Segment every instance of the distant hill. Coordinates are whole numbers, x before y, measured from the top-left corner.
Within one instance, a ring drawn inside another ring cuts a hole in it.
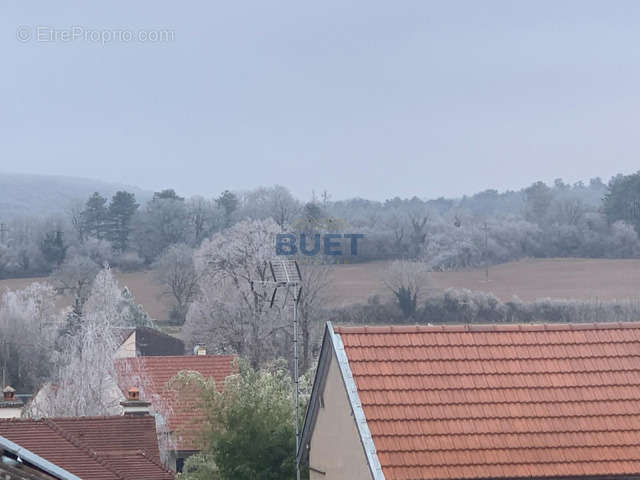
[[[109,197],[119,190],[124,190],[134,193],[140,203],[151,198],[152,193],[135,187],[104,182],[92,179],[57,176],[4,173],[0,172],[0,221],[5,221],[14,217],[25,216],[41,217],[58,214],[64,214],[73,203],[79,200],[84,201],[94,192],[98,192],[103,195]]]

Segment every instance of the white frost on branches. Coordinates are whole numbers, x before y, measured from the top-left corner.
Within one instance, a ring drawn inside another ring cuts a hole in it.
[[[110,270],[106,267],[97,275],[84,309],[81,325],[76,333],[63,339],[61,347],[55,360],[55,369],[51,382],[43,387],[29,407],[29,415],[37,417],[113,415],[119,413],[121,396],[115,378],[114,355],[119,345],[116,328],[123,326],[124,319],[119,306],[123,300],[120,289]]]
[[[188,315],[187,326],[191,337],[203,341],[220,352],[231,352],[247,356],[255,367],[264,361],[273,355],[279,334],[283,335],[287,324],[277,307],[269,308],[270,288],[261,282],[267,279],[265,265],[274,256],[276,234],[280,232],[280,227],[271,219],[265,220],[243,221],[205,241],[195,255],[195,263],[200,279],[200,297],[193,304]]]

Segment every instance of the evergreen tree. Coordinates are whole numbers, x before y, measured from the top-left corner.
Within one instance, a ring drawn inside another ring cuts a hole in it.
[[[239,201],[236,195],[226,189],[216,200],[217,206],[223,210],[224,217],[225,227],[226,228],[230,227],[232,222],[232,216],[235,211],[239,205]]]
[[[106,205],[107,199],[102,196],[97,192],[93,194],[86,203],[85,209],[82,213],[82,219],[84,226],[84,231],[98,239],[103,239],[106,233],[107,227],[108,210]]]
[[[66,316],[64,324],[59,332],[59,339],[74,335],[79,332],[82,322],[82,307],[83,301],[78,297],[76,297],[73,304],[71,309]]]
[[[112,198],[111,202],[108,208],[108,216],[109,222],[108,237],[116,251],[122,252],[126,250],[128,246],[131,229],[131,221],[135,213],[139,206],[136,202],[135,194],[124,191],[118,191]]]
[[[165,189],[159,192],[154,192],[153,200],[160,200],[164,199],[167,200],[171,200],[184,201],[184,197],[181,197],[176,194],[175,190],[171,189]]]
[[[59,229],[54,232],[50,232],[46,233],[44,238],[41,243],[40,249],[46,261],[52,266],[57,267],[62,263],[65,257],[67,248],[64,243],[63,238],[63,234]]]
[[[134,327],[143,327],[156,328],[153,320],[144,309],[142,305],[136,303],[132,293],[127,286],[122,291],[122,297],[121,308],[123,312],[127,326]]]

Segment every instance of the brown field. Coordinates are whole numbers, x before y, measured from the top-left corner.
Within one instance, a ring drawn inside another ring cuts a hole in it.
[[[489,273],[489,282],[485,280],[484,269],[454,272],[437,272],[433,274],[434,287],[439,288],[456,287],[491,292],[504,301],[516,296],[523,300],[534,300],[538,298],[619,299],[640,298],[640,260],[574,259],[536,259],[509,263],[491,267]],[[382,280],[390,262],[373,262],[364,264],[339,265],[333,266],[329,306],[343,306],[365,301],[372,295],[388,296]],[[152,317],[162,321],[167,318],[167,306],[159,296],[159,286],[153,283],[150,272],[117,273],[119,281],[130,288],[138,303],[142,304]],[[14,289],[22,288],[32,282],[44,279],[11,279],[0,281],[0,290],[4,288]],[[61,306],[70,304],[70,299],[61,299]]]
[[[163,299],[159,297],[161,290],[159,286],[153,282],[151,272],[120,273],[116,273],[116,277],[122,286],[128,286],[135,298],[136,303],[143,305],[146,311],[153,318],[160,320],[166,320],[168,317],[168,309]],[[34,282],[45,282],[48,278],[11,279],[0,280],[0,290],[7,289],[13,290],[22,288]],[[59,305],[63,307],[71,304],[72,299],[67,297],[61,297]]]

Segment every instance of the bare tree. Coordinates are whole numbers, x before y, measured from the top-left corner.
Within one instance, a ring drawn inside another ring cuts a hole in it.
[[[82,307],[88,298],[91,288],[92,283],[100,269],[99,265],[89,258],[85,256],[75,255],[69,255],[52,276],[52,281],[58,293],[63,294],[71,295],[79,302],[79,306]]]
[[[48,284],[34,283],[22,290],[4,292],[0,297],[0,380],[5,384],[11,383],[15,388],[28,391],[36,388],[50,374],[51,359],[57,330],[62,321],[62,315],[58,313],[55,302],[56,296],[54,289]]]
[[[394,296],[396,301],[406,318],[410,318],[417,311],[417,302],[421,294],[432,286],[430,270],[426,263],[405,261],[394,261],[391,265],[386,279],[384,283]]]
[[[266,280],[265,264],[275,253],[275,235],[281,230],[273,220],[243,221],[205,241],[194,257],[200,281],[200,296],[189,311],[187,328],[192,340],[198,342],[207,339],[210,345],[219,351],[233,352],[248,357],[254,366],[260,365],[274,353],[276,343],[286,327],[286,319],[282,318],[277,308],[269,308],[268,287],[262,283]]]
[[[85,208],[84,201],[76,200],[68,207],[66,212],[73,230],[77,237],[78,243],[83,243],[87,235],[85,224],[83,217],[83,212]]]
[[[193,257],[193,250],[184,244],[178,244],[169,248],[153,265],[155,280],[164,287],[161,296],[168,298],[173,303],[170,314],[170,321],[180,325],[184,324],[189,307],[199,292],[199,275],[195,268]]]
[[[412,252],[412,257],[417,258],[423,250],[427,237],[427,227],[430,220],[430,213],[424,213],[422,214],[411,214],[410,217],[411,228],[410,237]]]
[[[294,218],[299,212],[301,207],[299,203],[285,187],[276,184],[270,192],[270,198],[269,203],[271,214],[281,230],[283,230],[292,223]]]
[[[222,212],[216,208],[215,203],[198,196],[187,200],[187,212],[189,219],[190,234],[189,243],[194,246],[199,246],[203,239],[214,231],[215,227],[223,223]]]
[[[315,345],[313,345],[314,338],[319,338],[322,330],[323,307],[328,297],[328,289],[330,281],[330,273],[329,268],[325,265],[310,263],[301,266],[302,284],[302,289],[298,309],[298,319],[300,326],[300,330],[302,349],[301,373],[307,371],[311,366],[313,359],[313,353]]]

